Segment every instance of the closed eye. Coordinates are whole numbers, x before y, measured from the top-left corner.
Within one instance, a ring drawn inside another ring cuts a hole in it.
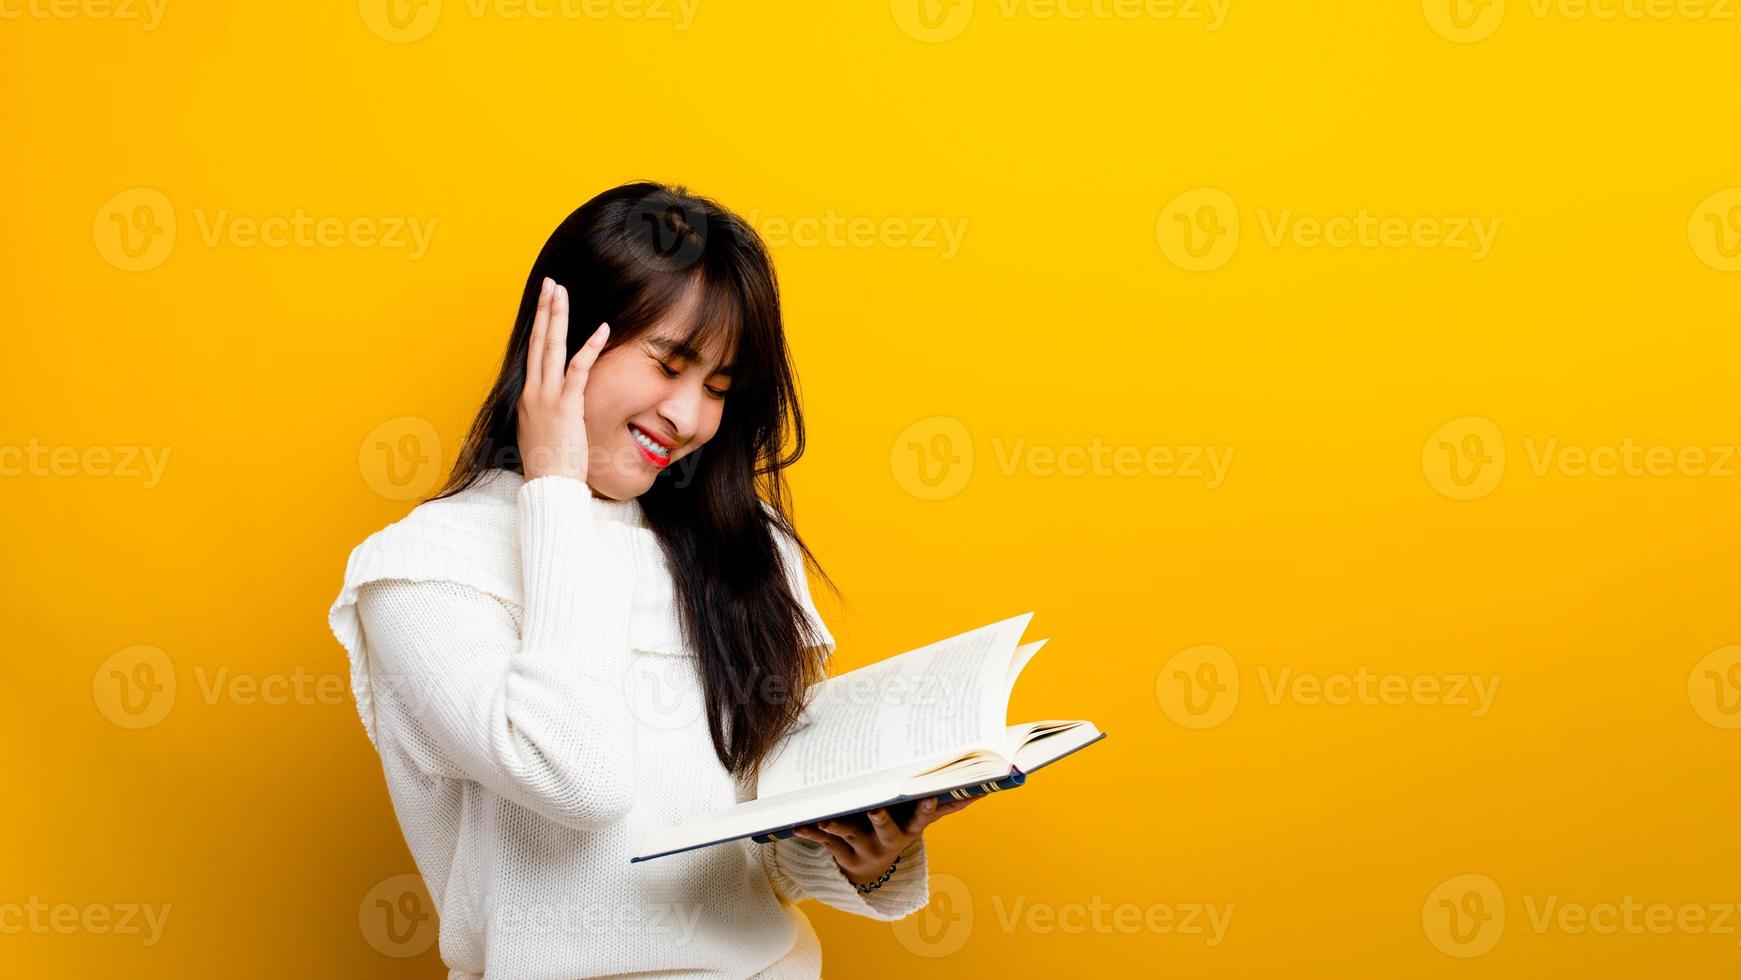
[[[677,378],[681,372],[662,361],[656,360],[662,375],[668,378]],[[711,386],[704,386],[709,395],[716,399],[724,399],[729,392],[723,389],[718,389]]]

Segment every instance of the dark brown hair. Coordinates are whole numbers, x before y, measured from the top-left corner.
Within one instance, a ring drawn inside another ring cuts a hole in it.
[[[698,292],[685,342],[699,351],[717,339],[728,352],[736,344],[731,383],[716,435],[659,476],[639,501],[672,571],[682,627],[699,663],[713,744],[720,762],[735,775],[753,777],[765,755],[797,721],[805,689],[824,673],[804,612],[789,586],[775,534],[790,534],[798,554],[828,580],[792,525],[783,469],[800,459],[805,430],[785,341],[776,279],[767,249],[751,227],[724,207],[681,186],[638,181],[607,190],[576,209],[552,232],[528,273],[500,372],[437,499],[458,493],[497,467],[521,472],[516,408],[524,382],[528,341],[543,278],[551,277],[570,293],[569,358],[601,321],[611,324],[607,351],[639,336]]]

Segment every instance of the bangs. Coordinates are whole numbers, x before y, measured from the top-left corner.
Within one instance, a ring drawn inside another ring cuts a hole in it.
[[[673,352],[693,361],[718,350],[721,368],[731,375],[733,389],[757,383],[766,372],[759,358],[744,350],[745,298],[730,278],[710,276],[704,267],[685,274],[656,273],[644,283],[620,315],[623,341],[660,328],[668,320],[676,319],[676,327],[665,325],[659,334],[674,343]],[[613,322],[613,343],[618,336],[617,324]]]

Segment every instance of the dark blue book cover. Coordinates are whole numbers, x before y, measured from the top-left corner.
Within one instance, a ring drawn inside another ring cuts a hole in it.
[[[1026,781],[1026,775],[1019,770],[1012,768],[1011,774],[1002,779],[956,788],[935,797],[939,804],[955,800],[966,799],[1020,786]],[[769,843],[794,836],[795,826],[764,834],[754,835],[750,839],[758,843]]]

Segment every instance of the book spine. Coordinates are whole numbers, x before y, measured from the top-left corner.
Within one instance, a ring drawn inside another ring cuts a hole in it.
[[[1025,781],[1027,775],[1018,770],[1012,769],[1010,775],[998,780],[979,783],[954,789],[934,797],[939,804],[957,800],[967,799],[1021,786]],[[771,843],[794,836],[795,827],[763,834],[754,835],[750,839],[758,843]]]
[[[1027,775],[1013,768],[1009,775],[1001,779],[977,784],[952,790],[935,798],[940,803],[971,798],[1021,786],[1025,781]]]

